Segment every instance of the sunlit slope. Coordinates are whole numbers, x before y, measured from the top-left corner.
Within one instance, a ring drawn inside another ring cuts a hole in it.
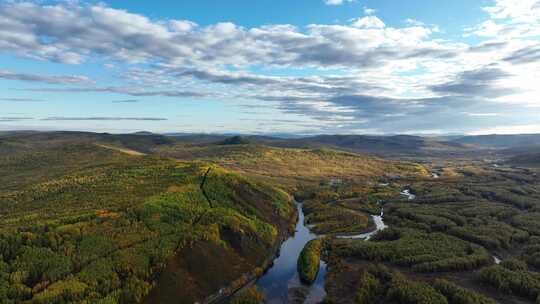
[[[240,144],[238,145],[220,145],[188,146],[182,145],[162,147],[157,153],[167,156],[185,160],[201,160],[218,164],[227,168],[253,176],[262,177],[284,186],[288,186],[308,182],[314,182],[329,181],[333,179],[359,179],[385,176],[390,177],[400,175],[426,175],[425,169],[421,166],[412,163],[387,161],[362,155],[329,149],[308,149],[278,148],[255,144]]]
[[[135,156],[90,144],[55,146],[1,158],[0,217],[0,303],[66,303],[134,303],[142,301],[155,287],[161,273],[174,274],[181,285],[174,287],[174,298],[186,302],[198,301],[257,267],[265,260],[281,233],[287,229],[294,212],[288,195],[272,187],[252,181],[218,167],[147,156]],[[210,255],[186,256],[185,252],[206,252]],[[224,267],[219,275],[211,275],[219,266]],[[193,264],[205,265],[196,269],[188,265]]]

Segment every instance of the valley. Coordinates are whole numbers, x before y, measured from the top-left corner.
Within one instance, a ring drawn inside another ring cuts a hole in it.
[[[423,139],[431,148],[418,152],[418,147],[396,148],[388,143],[411,138],[350,138],[345,149],[342,137],[296,139],[196,137],[191,138],[148,134],[119,135],[69,132],[10,132],[0,135],[0,248],[3,256],[0,266],[0,303],[304,303],[540,303],[540,172],[534,158],[535,147],[521,146],[517,139],[484,146],[485,139],[462,139],[463,144],[445,139]],[[353,150],[372,144],[378,147],[374,153]]]
[[[127,1],[111,0],[0,0],[0,304],[540,304],[540,17],[540,0],[385,0],[179,0]]]

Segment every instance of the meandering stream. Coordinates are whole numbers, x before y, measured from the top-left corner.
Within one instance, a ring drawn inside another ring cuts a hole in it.
[[[272,267],[261,277],[257,280],[256,284],[265,294],[268,303],[273,304],[289,303],[289,291],[295,288],[307,288],[309,293],[305,303],[318,303],[325,297],[324,284],[324,277],[326,273],[326,264],[321,262],[319,271],[316,281],[309,288],[301,283],[297,271],[297,259],[306,243],[318,237],[304,225],[304,215],[301,203],[296,203],[298,214],[298,222],[297,222],[294,235],[285,241],[280,248],[280,255],[275,259]]]
[[[293,297],[296,302],[300,298],[304,298],[303,304],[312,304],[321,302],[326,295],[324,287],[324,282],[327,269],[326,263],[321,260],[316,280],[311,286],[304,285],[300,280],[297,271],[297,259],[306,243],[320,236],[311,232],[309,228],[304,224],[304,215],[301,203],[297,203],[298,217],[295,233],[283,243],[280,249],[280,255],[275,259],[272,267],[261,277],[257,280],[256,284],[264,293],[269,304],[276,304],[289,303]],[[376,227],[374,231],[358,235],[343,237],[344,238],[359,239],[363,238],[367,240],[377,232],[387,227],[383,221],[383,210],[381,214],[373,217]],[[299,298],[298,294],[302,294]]]
[[[348,239],[363,239],[368,240],[374,235],[378,232],[387,228],[383,220],[384,212],[384,210],[381,210],[381,214],[376,216],[372,215],[373,220],[376,226],[375,230],[365,233],[356,235],[346,236],[337,236],[337,238]]]
[[[407,188],[405,189],[401,192],[400,191],[400,195],[407,197],[409,200],[413,200],[416,199],[416,195],[412,194],[410,189]]]

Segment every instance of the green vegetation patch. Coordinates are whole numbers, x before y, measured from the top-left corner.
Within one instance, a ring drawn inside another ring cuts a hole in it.
[[[196,163],[183,163],[168,159],[146,156],[134,156],[93,145],[57,146],[53,145],[34,153],[11,154],[0,159],[2,179],[15,178],[0,189],[0,303],[20,303],[26,301],[34,303],[137,303],[143,301],[151,290],[162,288],[157,284],[158,274],[175,266],[170,263],[179,252],[189,252],[194,245],[215,249],[223,259],[214,262],[230,265],[229,277],[239,278],[246,271],[257,268],[276,242],[279,230],[285,231],[293,217],[295,209],[288,195],[270,186],[250,180],[216,167],[209,170],[207,165]],[[193,299],[198,301],[229,283],[228,279],[209,283],[205,279],[210,273],[189,272],[189,265],[183,265],[176,272],[179,279],[198,282],[196,286],[185,286],[175,289],[177,299]],[[193,263],[204,257],[196,256]]]
[[[312,229],[315,233],[322,234],[342,234],[361,233],[370,228],[373,224],[371,218],[368,214],[355,210],[346,208],[330,203],[325,204],[315,200],[311,200],[304,204],[304,210],[306,214],[306,218],[305,219],[308,224],[315,225]]]
[[[497,302],[483,295],[467,289],[461,287],[453,283],[443,279],[438,279],[433,283],[433,287],[439,292],[445,296],[450,304],[496,304]]]
[[[366,304],[384,302],[414,304],[448,304],[447,299],[433,287],[426,283],[410,280],[398,272],[393,271],[381,265],[371,265],[363,272],[358,283],[356,294],[355,303],[362,304]]]
[[[493,266],[482,269],[481,274],[481,280],[486,283],[496,288],[501,292],[519,295],[535,301],[540,295],[540,273],[521,270],[517,269],[516,271],[497,265],[493,265]]]
[[[308,284],[312,284],[315,280],[317,276],[319,269],[321,254],[323,247],[323,239],[314,239],[307,243],[302,250],[298,258],[297,267],[300,279],[304,282]]]
[[[340,241],[341,244],[338,250],[338,254],[344,256],[352,256],[373,261],[381,261],[390,262],[397,265],[411,267],[414,271],[423,272],[458,271],[475,269],[487,264],[491,261],[491,257],[486,250],[479,246],[442,233],[426,233],[421,231],[409,229],[404,229],[393,235],[391,240],[387,240],[383,238],[375,238],[373,242],[357,241]],[[385,235],[390,235],[390,232],[384,232]]]
[[[409,227],[430,231],[442,232],[483,246],[489,249],[509,249],[515,244],[521,244],[527,241],[530,235],[526,230],[515,227],[502,221],[508,219],[515,215],[517,212],[510,207],[494,203],[483,203],[449,203],[433,205],[404,203],[396,204],[392,204],[387,210],[387,221],[394,226]]]

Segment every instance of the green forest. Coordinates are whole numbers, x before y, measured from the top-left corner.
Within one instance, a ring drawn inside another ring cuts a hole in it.
[[[232,269],[223,269],[227,274],[213,282],[204,282],[203,277],[208,274],[191,272],[185,269],[176,270],[180,280],[198,282],[175,296],[184,296],[185,303],[197,299],[201,295],[209,295],[215,287],[239,278],[246,269],[255,269],[265,260],[267,251],[272,250],[280,235],[285,233],[294,214],[290,196],[274,187],[250,180],[215,166],[202,163],[187,163],[158,157],[133,156],[84,144],[69,146],[57,146],[34,153],[21,153],[0,157],[0,254],[0,303],[134,303],[143,301],[156,285],[158,276],[176,255],[180,258],[184,249],[199,245],[208,250],[215,250],[222,255],[219,262],[228,264]]]
[[[471,160],[390,160],[323,148],[316,149],[271,147],[243,140],[220,141],[214,144],[188,143],[165,137],[56,134],[0,137],[0,303],[193,303],[198,302],[265,303],[266,294],[253,283],[270,267],[282,243],[293,234],[297,215],[294,200],[302,202],[306,226],[321,238],[309,242],[294,260],[296,270],[306,293],[319,274],[321,259],[327,266],[324,278],[325,303],[446,303],[451,304],[540,303],[540,182],[536,170],[509,166],[496,167]],[[374,217],[382,214],[386,227],[367,240],[346,238],[376,229]],[[401,195],[402,189],[408,189],[414,198]]]

